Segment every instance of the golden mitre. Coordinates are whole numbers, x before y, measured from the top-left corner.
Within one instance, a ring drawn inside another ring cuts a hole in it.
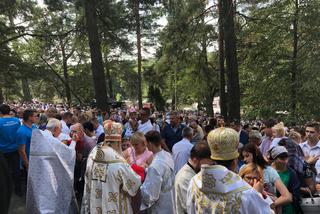
[[[216,160],[232,160],[238,158],[239,154],[238,150],[239,140],[239,134],[234,130],[230,128],[221,127],[214,130],[213,130],[208,134],[207,139],[211,152],[211,159]]]
[[[104,125],[105,138],[105,142],[121,142],[122,140],[122,135],[123,127],[121,123],[119,123],[109,120],[108,120],[103,123]]]

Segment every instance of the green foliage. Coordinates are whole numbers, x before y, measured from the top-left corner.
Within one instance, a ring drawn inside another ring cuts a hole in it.
[[[237,4],[236,21],[237,51],[240,76],[241,106],[243,116],[250,119],[259,118],[277,117],[289,122],[301,122],[315,118],[320,118],[318,107],[320,103],[320,80],[319,76],[320,66],[320,0],[299,1],[297,14],[295,10],[295,1],[289,0],[274,1],[268,0],[257,0],[253,1],[239,0]],[[0,2],[0,87],[6,100],[23,100],[22,79],[28,79],[32,96],[45,101],[66,101],[66,88],[64,82],[66,78],[71,89],[73,104],[90,103],[94,96],[94,90],[90,62],[90,53],[83,9],[81,0],[44,0],[45,6],[39,6],[36,0],[19,0],[11,1],[5,0]],[[190,0],[170,1],[145,0],[140,2],[141,28],[143,54],[151,53],[150,48],[157,47],[155,56],[150,58],[143,55],[142,68],[143,81],[142,86],[143,94],[161,110],[165,107],[165,100],[172,100],[179,108],[197,101],[200,107],[209,112],[213,97],[218,95],[218,58],[216,50],[207,52],[217,45],[217,12],[215,6],[209,9],[204,1]],[[135,102],[138,98],[137,89],[138,82],[136,56],[135,24],[133,0],[98,0],[97,17],[103,57],[108,83],[109,95],[120,100],[129,99]],[[293,22],[296,18],[298,22],[298,48],[295,67],[293,53],[294,49],[294,37]],[[156,21],[164,15],[168,23],[162,30]],[[296,85],[297,100],[292,99],[292,84]],[[296,81],[294,84],[291,76],[296,66]],[[64,73],[64,60],[67,60],[67,79]],[[296,114],[291,113],[293,101],[296,105]]]
[[[299,12],[297,17],[294,8],[294,1],[277,1],[267,4],[251,4],[247,9],[247,17],[240,16],[239,22],[243,26],[239,34],[239,49],[241,58],[240,67],[242,99],[242,107],[246,116],[253,118],[283,117],[280,112],[288,112],[287,116],[284,115],[284,119],[290,122],[296,122],[303,121],[318,117],[318,112],[317,107],[320,103],[319,96],[316,95],[319,90],[319,80],[318,76],[319,70],[319,49],[316,50],[315,44],[319,43],[319,25],[320,21],[319,16],[319,1],[307,1],[299,4]],[[293,35],[292,22],[296,15],[298,21],[298,42],[297,65],[297,115],[294,117],[291,113],[290,107],[292,103],[291,97],[291,79],[293,48]]]

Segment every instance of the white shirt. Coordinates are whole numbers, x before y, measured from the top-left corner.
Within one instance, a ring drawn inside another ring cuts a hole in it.
[[[183,139],[175,144],[174,145],[172,148],[172,154],[174,162],[174,168],[175,174],[185,165],[190,157],[190,152],[193,146],[191,143],[187,138],[183,138]]]
[[[175,178],[175,202],[176,210],[177,214],[183,214],[187,213],[187,204],[186,206],[188,187],[190,182],[192,178],[193,177],[197,174],[196,173],[188,164],[185,164],[177,174]]]
[[[99,137],[103,132],[104,134],[104,130],[102,126],[102,125],[99,125],[95,131],[95,134],[98,139]]]
[[[320,183],[320,160],[318,160],[315,165],[316,173],[317,173],[316,176],[316,183]]]
[[[60,121],[62,125],[62,129],[61,132],[67,135],[71,134],[70,133],[70,128],[69,128],[64,120],[62,120]]]
[[[305,143],[299,144],[305,156],[306,157],[315,156],[319,156],[320,154],[320,140],[315,146],[311,147],[308,143],[308,141],[303,142]]]
[[[149,131],[154,130],[154,129],[153,125],[152,125],[150,120],[146,121],[148,122],[142,123],[140,120],[138,123],[138,131],[143,133],[145,134]]]

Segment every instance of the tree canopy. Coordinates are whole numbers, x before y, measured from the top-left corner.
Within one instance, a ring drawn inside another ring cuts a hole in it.
[[[29,101],[34,98],[47,102],[63,102],[69,105],[89,105],[94,99],[99,108],[107,109],[110,102],[128,100],[140,105],[144,102],[153,102],[159,111],[167,108],[178,109],[196,102],[199,110],[204,110],[210,115],[214,114],[212,106],[213,98],[221,95],[222,114],[229,119],[237,119],[241,116],[249,119],[275,117],[282,117],[288,121],[297,123],[320,117],[317,107],[320,103],[320,77],[320,2],[316,0],[241,0],[211,1],[185,0],[162,1],[150,0],[97,0],[93,1],[81,0],[17,0],[13,1],[3,0],[0,4],[0,101]]]

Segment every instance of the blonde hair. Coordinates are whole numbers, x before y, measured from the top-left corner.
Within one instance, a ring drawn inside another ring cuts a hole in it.
[[[281,122],[277,124],[272,127],[272,131],[273,129],[277,134],[278,136],[283,137],[285,136],[285,128],[283,122]]]
[[[261,167],[254,163],[250,163],[245,165],[240,169],[239,175],[242,179],[246,174],[255,173],[256,173],[260,176],[260,180],[262,180],[262,182],[264,178],[263,177],[263,169]]]
[[[132,145],[134,144],[143,143],[144,146],[146,146],[145,141],[146,143],[146,139],[143,133],[141,132],[135,132],[130,139],[130,141]]]

